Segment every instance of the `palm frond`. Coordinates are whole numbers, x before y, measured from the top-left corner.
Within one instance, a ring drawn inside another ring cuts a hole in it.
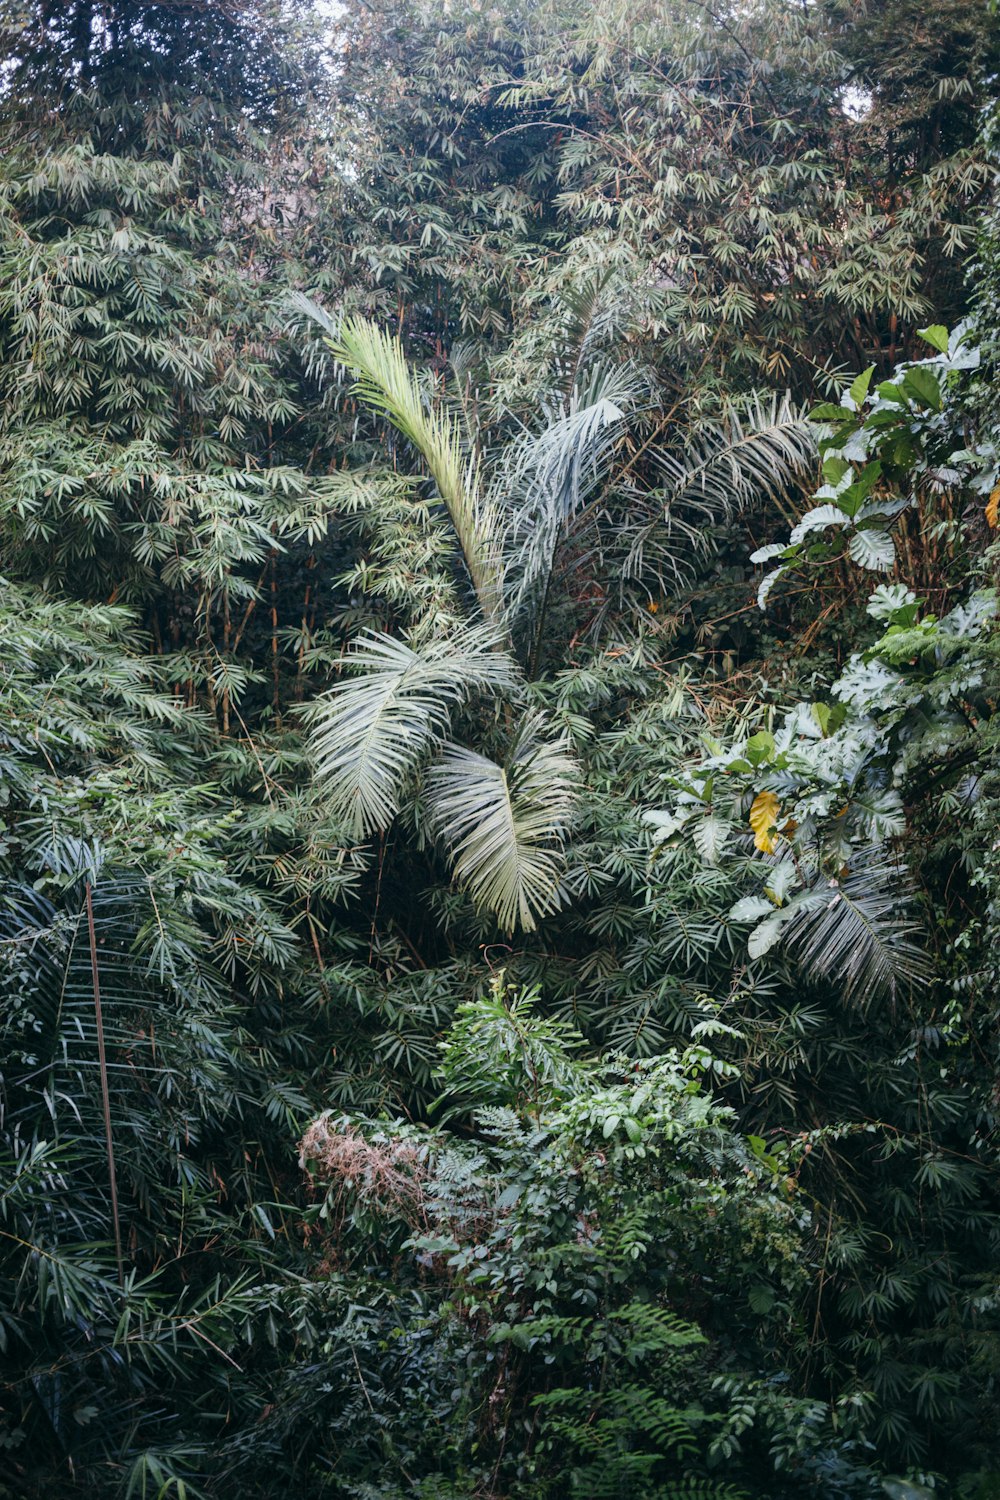
[[[597,275],[563,288],[557,299],[563,314],[560,345],[557,355],[557,370],[565,394],[570,397],[577,386],[581,372],[612,331],[621,332],[621,290],[618,279],[608,269]]]
[[[518,681],[516,667],[509,656],[496,648],[495,630],[478,625],[447,637],[430,640],[417,650],[393,638],[369,631],[352,641],[344,664],[356,674],[344,679],[306,708],[316,777],[326,793],[334,816],[341,819],[354,837],[387,827],[397,812],[404,785],[419,764],[449,731],[451,708],[478,693],[490,694],[512,690]]]
[[[687,439],[684,449],[677,451],[657,448],[652,455],[664,479],[657,495],[657,513],[633,531],[624,567],[626,576],[637,579],[650,567],[659,572],[676,574],[684,556],[698,555],[707,542],[706,526],[724,519],[756,499],[780,500],[785,493],[802,485],[811,474],[816,454],[815,432],[804,413],[795,408],[788,397],[763,397],[755,392],[743,412],[732,411],[725,422],[705,425]]]
[[[430,404],[404,354],[400,341],[370,322],[359,318],[346,321],[330,344],[335,358],[355,375],[355,391],[370,409],[381,413],[415,446],[424,460],[447,509],[483,614],[488,618],[496,617],[499,607],[496,518],[483,498],[477,457],[467,453],[458,421],[440,405]]]
[[[558,909],[562,899],[563,856],[561,846],[572,822],[578,769],[563,739],[546,739],[544,719],[534,714],[524,721],[504,765],[456,744],[447,745],[441,758],[429,769],[425,781],[426,805],[431,828],[450,851],[455,878],[479,907],[492,911],[503,931],[534,930],[540,918]]]
[[[816,885],[786,927],[786,947],[808,975],[840,986],[845,999],[851,1002],[893,998],[898,990],[926,982],[931,968],[927,956],[914,939],[918,930],[906,909],[913,892],[904,871],[878,847],[856,854],[849,872],[829,888],[828,899],[818,899],[823,889]]]
[[[628,412],[636,407],[648,391],[648,381],[632,366],[594,367],[584,383],[576,385],[564,406],[551,414],[549,422],[538,433],[527,433],[514,443],[496,479],[497,508],[505,508],[503,594],[506,616],[512,623],[546,591],[555,566],[557,550],[569,524],[586,497],[605,478],[621,438]]]

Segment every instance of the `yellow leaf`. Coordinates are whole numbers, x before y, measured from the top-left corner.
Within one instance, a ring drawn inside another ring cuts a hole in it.
[[[1000,520],[1000,484],[991,493],[985,512],[986,519],[989,525],[992,529],[996,529]]]
[[[778,797],[772,791],[764,791],[757,794],[750,809],[749,816],[750,826],[754,833],[754,845],[760,851],[766,853],[774,853],[776,846],[777,821],[780,814]]]

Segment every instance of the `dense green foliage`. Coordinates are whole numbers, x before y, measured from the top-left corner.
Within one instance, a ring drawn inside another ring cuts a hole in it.
[[[732,6],[353,0],[330,16],[296,0],[0,0],[0,1497],[436,1497],[470,1500],[995,1496],[1000,1492],[1000,1176],[997,1149],[1000,899],[996,532],[1000,518],[1000,133],[997,19],[976,0],[800,6],[777,0]]]

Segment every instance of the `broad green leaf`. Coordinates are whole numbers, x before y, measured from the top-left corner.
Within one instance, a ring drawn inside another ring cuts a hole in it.
[[[772,1289],[762,1284],[751,1288],[748,1297],[749,1304],[753,1312],[762,1316],[770,1312],[774,1305],[775,1299]]]
[[[919,404],[939,413],[943,405],[940,385],[934,374],[926,367],[914,366],[907,369],[902,382],[904,392]]]
[[[768,730],[761,730],[754,734],[747,742],[744,748],[744,756],[753,768],[757,767],[773,758],[776,747],[773,734]]]
[[[771,543],[756,549],[750,556],[750,562],[757,564],[765,562],[783,554],[787,549],[787,543]]]
[[[824,737],[828,736],[831,710],[830,705],[820,702],[814,702],[811,706],[812,715],[820,730]]]
[[[651,809],[643,812],[643,821],[653,827],[660,838],[665,839],[672,837],[684,824],[685,819],[672,811]]]
[[[817,422],[838,422],[853,419],[853,414],[844,407],[830,402],[825,402],[819,404],[809,412],[809,420]]]
[[[824,737],[828,737],[840,727],[846,716],[846,707],[842,704],[836,704],[832,705],[824,702],[814,702],[811,706],[812,714]]]
[[[758,926],[748,937],[748,954],[753,959],[760,958],[770,951],[780,938],[784,915],[784,912],[776,912]]]
[[[789,892],[796,883],[800,877],[793,858],[783,858],[769,873],[765,889],[772,902],[780,906],[785,902]]]
[[[949,337],[947,329],[944,325],[934,324],[918,331],[918,335],[940,352],[947,355],[949,351]]]
[[[786,567],[781,566],[766,574],[759,585],[757,595],[757,604],[759,609],[764,610],[771,592],[778,581],[788,570]]]
[[[867,396],[875,367],[873,364],[856,377],[849,389],[849,395],[855,406],[860,408]]]
[[[765,897],[757,895],[743,897],[735,903],[728,913],[728,919],[737,922],[751,922],[772,915],[774,911],[774,904]]]
[[[831,526],[842,527],[847,523],[849,516],[838,504],[827,503],[811,509],[798,521],[790,534],[790,540],[794,543],[798,543],[810,532]]]
[[[837,497],[836,504],[848,517],[856,517],[881,476],[882,468],[881,461],[875,460],[865,465],[856,479]]]
[[[846,460],[837,455],[831,455],[824,459],[822,467],[823,478],[829,484],[836,487],[848,472],[851,466]]]

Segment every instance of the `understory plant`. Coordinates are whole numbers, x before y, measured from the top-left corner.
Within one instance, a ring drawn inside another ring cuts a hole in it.
[[[822,1405],[789,1391],[781,1355],[795,1341],[811,1210],[797,1192],[793,1158],[737,1131],[732,1111],[714,1100],[709,1080],[729,1070],[702,1044],[644,1060],[592,1055],[569,1025],[544,1019],[536,995],[511,988],[500,974],[483,998],[462,1006],[442,1047],[440,1125],[418,1129],[399,1121],[325,1113],[310,1125],[300,1147],[315,1198],[315,1245],[343,1302],[345,1319],[330,1337],[312,1412],[311,1462],[332,1467],[334,1494],[407,1494],[407,1473],[435,1471],[420,1491],[461,1495],[660,1497],[870,1493],[870,1477],[826,1426]],[[435,1410],[432,1393],[447,1365],[450,1398]],[[353,1366],[363,1371],[364,1433],[354,1425],[361,1415]]]

